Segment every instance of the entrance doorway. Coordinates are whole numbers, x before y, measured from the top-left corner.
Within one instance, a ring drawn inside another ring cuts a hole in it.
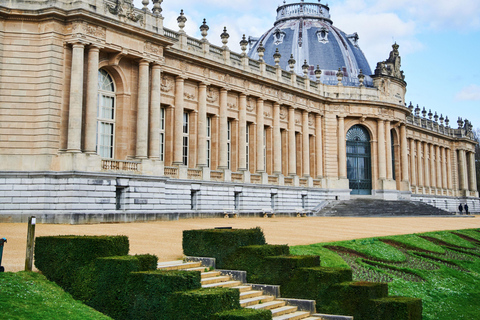
[[[346,145],[347,149],[347,177],[349,180],[349,185],[352,195],[370,195],[372,190],[371,159],[370,135],[364,127],[360,125],[356,125],[349,129],[346,135],[347,139]]]

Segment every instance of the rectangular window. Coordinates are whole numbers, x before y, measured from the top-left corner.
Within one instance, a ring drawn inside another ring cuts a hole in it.
[[[197,210],[198,194],[198,190],[191,190],[191,210]]]
[[[185,111],[183,118],[183,165],[188,166],[188,156],[189,132],[189,114]]]
[[[232,124],[231,120],[228,120],[227,125],[227,169],[230,169],[231,167],[231,130]]]
[[[209,116],[207,118],[207,134],[206,138],[207,156],[207,167],[210,167],[211,163],[211,130],[212,118],[213,117]]]
[[[240,202],[241,192],[237,192],[237,190],[234,194],[234,208],[235,210],[239,210],[240,206]]]
[[[109,96],[105,94],[99,94],[99,99],[98,103],[97,116],[98,119],[97,124],[97,153],[103,158],[113,158],[114,152],[114,126],[115,122],[114,117],[114,103],[115,101],[114,97]]]
[[[275,204],[277,195],[273,193],[271,195],[271,208],[273,212],[275,209]]]
[[[116,210],[123,210],[124,208],[124,192],[125,188],[123,187],[116,187]]]
[[[305,209],[306,209],[307,203],[307,195],[303,195],[301,196],[302,208]]]
[[[249,169],[249,134],[250,136],[249,124],[247,124],[246,127],[246,166],[247,172]]]
[[[165,108],[161,108],[160,121],[160,161],[164,161],[165,155]]]
[[[263,145],[263,152],[264,168],[265,173],[267,170],[267,131],[264,127]]]

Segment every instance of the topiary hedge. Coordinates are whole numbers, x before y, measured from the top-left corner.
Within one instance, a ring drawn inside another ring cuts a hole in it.
[[[214,314],[229,310],[240,308],[239,290],[228,288],[216,288],[214,289],[201,289],[183,292],[178,292],[171,295],[168,303],[169,309],[166,315],[167,319],[184,320],[188,320],[192,319],[199,320],[211,320],[214,316]]]
[[[183,248],[184,254],[188,256],[209,257],[216,258],[216,268],[225,268],[225,260],[235,252],[238,248],[253,245],[262,245],[266,244],[264,234],[260,228],[255,228],[253,229],[218,229],[196,230],[187,230],[183,232]]]
[[[393,296],[379,299],[372,299],[367,304],[368,314],[364,316],[371,320],[417,320],[422,319],[422,301],[421,299],[405,297],[398,297]]]
[[[234,309],[236,310],[231,310],[218,313],[213,316],[213,320],[272,320],[272,315],[271,311],[267,310],[243,309]]]
[[[127,255],[129,250],[129,242],[126,236],[50,236],[46,237],[36,237],[34,253],[35,255],[35,266],[50,280],[55,282],[68,292],[71,292],[74,281],[75,282],[78,271],[92,261],[99,257],[103,257]]]
[[[149,272],[137,272],[131,273],[127,281],[127,286],[126,291],[128,292],[130,305],[129,316],[130,319],[159,320],[167,320],[168,312],[168,305],[169,297],[175,292],[197,289],[201,288],[201,277],[200,272],[182,271],[163,271],[158,270]]]
[[[289,282],[284,284],[281,289],[284,296],[306,299],[312,300],[316,300],[317,310],[322,310],[318,307],[322,307],[325,303],[324,298],[328,293],[331,287],[339,283],[352,281],[352,270],[348,268],[318,267],[306,268],[296,269],[291,277]]]

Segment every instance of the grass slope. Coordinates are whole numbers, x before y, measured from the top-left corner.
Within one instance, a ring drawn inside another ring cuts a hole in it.
[[[73,320],[106,320],[110,318],[75,300],[54,283],[49,281],[42,275],[30,272],[19,272],[17,273],[0,273],[0,318],[11,320],[29,319],[50,320],[55,319],[62,320],[66,319]]]
[[[352,268],[354,280],[363,281],[388,282],[390,295],[406,296],[419,298],[423,300],[423,320],[480,319],[480,229],[469,230],[448,231],[409,235],[396,236],[329,243],[323,243],[306,246],[296,246],[291,248],[291,254],[316,254],[321,256],[322,266],[343,267],[347,264]]]

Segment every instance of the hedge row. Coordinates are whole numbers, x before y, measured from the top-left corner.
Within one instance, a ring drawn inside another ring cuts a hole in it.
[[[72,292],[72,288],[79,270],[94,260],[99,257],[103,257],[127,255],[129,250],[129,242],[127,236],[104,236],[100,237],[88,236],[50,236],[46,237],[37,237],[35,243],[35,265],[48,279],[57,283],[68,292]]]
[[[252,229],[218,229],[196,230],[187,230],[183,232],[183,253],[188,256],[209,257],[216,258],[216,267],[225,269],[226,267],[225,260],[229,258],[238,248],[253,245],[262,245],[266,244],[264,234],[260,228],[256,228]]]
[[[268,310],[243,309],[235,309],[233,310],[226,311],[218,313],[213,316],[213,320],[272,320],[272,313]]]

